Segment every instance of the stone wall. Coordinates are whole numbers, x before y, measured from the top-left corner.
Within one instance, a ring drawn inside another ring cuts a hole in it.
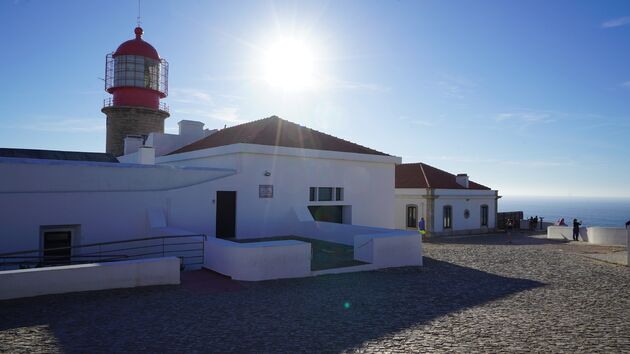
[[[102,108],[102,112],[107,115],[106,152],[120,157],[124,152],[124,140],[127,135],[148,135],[153,132],[164,133],[164,120],[170,116],[169,112],[148,108],[120,106],[111,106]]]

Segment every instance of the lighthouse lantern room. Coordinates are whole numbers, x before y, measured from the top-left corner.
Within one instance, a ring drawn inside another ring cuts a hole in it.
[[[124,155],[124,138],[129,135],[141,135],[145,136],[152,132],[164,132],[164,120],[169,116],[168,109],[160,100],[168,95],[168,62],[164,59],[159,57],[157,50],[150,44],[142,39],[143,31],[139,26],[134,29],[135,38],[122,43],[115,52],[106,55],[105,90],[113,96],[105,100],[102,112],[107,115],[107,134],[106,151],[117,156]]]

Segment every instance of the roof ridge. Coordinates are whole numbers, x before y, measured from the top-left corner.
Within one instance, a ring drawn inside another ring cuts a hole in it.
[[[427,177],[427,175],[424,170],[424,166],[423,168],[424,163],[420,162],[419,165],[426,183],[427,187],[428,188],[432,188]]]

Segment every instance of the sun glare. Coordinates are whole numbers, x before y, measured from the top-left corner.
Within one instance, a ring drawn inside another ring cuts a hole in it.
[[[294,39],[289,39],[285,38],[276,42],[269,47],[265,52],[263,64],[264,76],[265,81],[272,86],[287,90],[296,90],[312,88],[316,86],[315,67],[315,59],[313,51],[305,42]]]

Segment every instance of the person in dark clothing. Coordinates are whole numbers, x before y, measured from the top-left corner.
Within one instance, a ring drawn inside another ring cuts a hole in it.
[[[625,227],[628,228],[630,225],[630,220],[629,220],[625,223]]]
[[[576,220],[578,219],[573,219],[573,240],[575,241],[579,241],[579,230],[581,223]]]

